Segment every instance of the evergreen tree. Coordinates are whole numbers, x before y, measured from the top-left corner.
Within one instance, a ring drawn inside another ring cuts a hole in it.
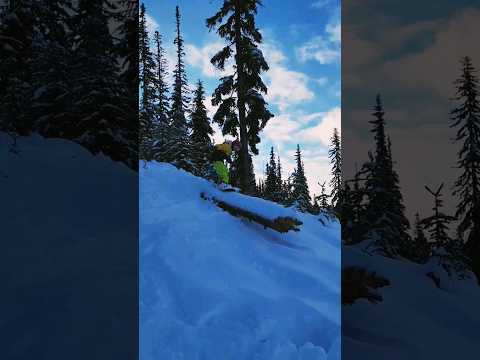
[[[403,243],[410,240],[407,231],[410,225],[404,214],[404,210],[403,201],[399,186],[399,181],[398,176],[393,168],[393,163],[391,155],[391,149],[385,133],[385,123],[383,107],[381,103],[380,96],[378,94],[374,111],[374,120],[369,121],[373,126],[372,132],[374,133],[375,145],[375,152],[370,161],[364,168],[366,175],[365,192],[368,197],[365,218],[370,227],[366,236],[369,240],[367,247],[379,252],[386,256],[391,257],[397,256]]]
[[[329,211],[331,207],[330,206],[329,201],[328,201],[330,197],[327,193],[326,190],[326,184],[324,181],[323,183],[319,183],[319,184],[321,188],[321,194],[314,200],[318,200],[318,203],[321,209],[325,211]]]
[[[31,84],[33,95],[29,107],[24,109],[29,112],[33,125],[33,130],[45,136],[56,137],[63,137],[65,133],[69,133],[73,127],[74,123],[72,116],[71,90],[72,86],[70,69],[73,60],[72,55],[71,18],[69,14],[73,9],[70,1],[36,1],[34,7],[36,15],[33,35],[32,50]]]
[[[364,240],[366,229],[369,227],[365,220],[365,205],[364,201],[365,195],[365,190],[361,184],[363,173],[357,170],[353,179],[345,181],[344,187],[341,194],[340,221],[342,228],[342,237],[346,244],[356,244]],[[352,183],[352,188],[350,185]]]
[[[418,213],[415,213],[415,222],[413,242],[409,248],[405,251],[409,256],[405,256],[415,262],[421,263],[425,263],[428,259],[431,253],[431,247],[425,235],[423,226]]]
[[[128,105],[134,109],[138,109],[138,92],[139,70],[139,12],[139,6],[137,1],[127,0],[117,0],[120,10],[115,19],[120,23],[116,30],[118,40],[116,46],[117,52],[121,58],[120,63],[122,70],[121,77],[126,85],[126,91],[128,92],[127,101],[132,103]]]
[[[443,187],[443,182],[436,191],[432,191],[428,186],[425,186],[426,190],[434,197],[433,215],[422,220],[421,224],[425,230],[429,232],[431,242],[433,242],[433,247],[437,248],[441,247],[445,248],[452,240],[448,234],[449,228],[448,224],[456,219],[451,216],[445,214],[441,212],[441,210],[443,203],[441,191]]]
[[[168,87],[166,82],[167,72],[167,64],[165,56],[165,51],[162,45],[162,37],[158,31],[155,31],[154,36],[154,40],[155,52],[154,56],[156,77],[155,78],[155,117],[153,150],[154,158],[160,162],[168,160],[166,153],[166,146],[168,141],[169,119],[169,110]]]
[[[155,31],[154,37],[155,51],[156,79],[156,87],[155,91],[156,99],[156,116],[162,125],[165,124],[166,127],[168,116],[169,110],[168,89],[166,80],[167,74],[167,69],[168,65],[162,43],[162,37],[158,31]]]
[[[146,17],[146,8],[142,2],[140,9],[139,32],[139,61],[141,98],[139,116],[140,121],[139,144],[140,149],[139,158],[148,161],[153,159],[154,152],[153,147],[156,136],[155,131],[155,98],[156,78],[154,58],[150,46],[150,39],[147,28]]]
[[[210,60],[220,70],[225,70],[225,64],[232,58],[235,65],[235,73],[221,78],[220,83],[213,94],[212,105],[219,106],[213,120],[221,126],[224,135],[229,134],[236,137],[240,132],[241,150],[239,168],[240,187],[245,192],[250,193],[255,187],[254,175],[251,169],[252,165],[249,149],[256,155],[258,154],[257,145],[260,141],[259,133],[264,127],[273,114],[266,109],[266,103],[262,95],[267,89],[260,76],[261,71],[268,71],[268,66],[258,45],[262,41],[262,37],[255,24],[255,17],[260,0],[224,0],[221,9],[213,16],[206,20],[209,30],[216,28],[218,33],[228,44]]]
[[[138,167],[137,139],[132,139],[132,134],[136,125],[132,120],[131,113],[125,113],[125,109],[122,105],[121,88],[118,60],[112,34],[109,29],[109,21],[113,18],[117,10],[113,3],[106,1],[97,1],[79,0],[77,14],[74,19],[74,54],[75,61],[72,65],[72,100],[75,105],[75,112],[74,129],[67,137],[75,140],[89,149],[94,153],[103,152],[114,160],[124,161],[133,168]]]
[[[330,184],[332,189],[331,194],[331,201],[332,209],[338,210],[339,204],[339,199],[342,186],[343,182],[342,175],[342,161],[341,146],[341,142],[338,131],[335,127],[333,133],[331,140],[331,143],[329,151],[329,156],[332,167],[331,173],[332,177]]]
[[[313,202],[310,212],[314,215],[319,215],[321,211],[321,209],[317,199],[319,198],[314,194],[313,199],[314,199]]]
[[[207,110],[204,103],[205,99],[205,93],[202,82],[199,79],[193,98],[193,104],[191,116],[191,123],[192,131],[191,135],[192,149],[192,156],[195,172],[198,176],[208,177],[213,171],[208,157],[212,150],[212,142],[210,136],[213,135],[213,130],[210,124],[210,120],[207,114]]]
[[[301,152],[299,144],[297,145],[296,156],[295,154],[296,163],[296,167],[292,176],[292,199],[293,203],[300,211],[305,212],[309,212],[311,205],[311,199],[308,186],[307,180],[305,175],[304,166],[301,156]]]
[[[278,200],[278,183],[277,170],[278,172],[277,164],[275,160],[275,155],[273,145],[271,148],[269,163],[268,162],[266,166],[266,176],[264,194],[265,199],[277,202]]]
[[[177,5],[175,14],[176,22],[176,36],[174,42],[176,49],[176,63],[173,75],[174,78],[173,89],[171,97],[171,107],[170,114],[171,120],[169,128],[168,140],[166,146],[166,156],[167,160],[176,166],[184,169],[188,171],[193,171],[194,166],[191,157],[191,145],[189,135],[189,129],[186,114],[188,106],[188,87],[184,59],[185,54],[184,49],[184,41],[180,31],[181,19],[179,8]]]
[[[31,130],[32,124],[32,120],[24,110],[29,106],[29,101],[34,97],[31,85],[31,77],[32,47],[34,20],[34,14],[33,1],[27,0],[21,6],[3,17],[0,23],[0,131],[5,131],[15,138],[19,135],[27,135]]]
[[[456,99],[460,104],[451,112],[452,120],[451,128],[457,128],[455,141],[461,142],[462,147],[458,154],[457,166],[463,171],[454,184],[454,195],[458,196],[460,200],[457,206],[456,216],[459,220],[458,232],[462,238],[466,235],[465,250],[471,261],[478,278],[480,279],[480,105],[478,97],[478,79],[470,57],[465,57],[462,61],[462,75],[455,83],[457,87],[456,92]]]

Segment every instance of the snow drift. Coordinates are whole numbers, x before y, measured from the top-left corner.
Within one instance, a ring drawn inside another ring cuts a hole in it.
[[[340,359],[340,225],[334,222],[323,225],[313,216],[299,213],[264,200],[233,193],[222,193],[212,184],[167,164],[149,163],[145,169],[140,163],[140,356],[141,360],[224,360],[307,360]],[[204,191],[266,216],[296,216],[302,223],[300,231],[281,234],[254,223],[232,216],[199,196]]]
[[[0,131],[0,207],[2,251],[0,270],[2,277],[2,300],[0,329],[3,359],[114,359],[135,358],[137,349],[133,340],[119,344],[119,339],[135,339],[137,335],[137,315],[135,310],[138,298],[136,288],[137,281],[138,197],[138,178],[136,173],[125,166],[102,155],[95,156],[77,143],[61,139],[47,139],[37,135],[18,138],[18,154],[11,151],[12,139]]]
[[[434,359],[439,360],[464,359],[476,359],[480,351],[479,331],[480,327],[480,313],[478,309],[480,302],[480,288],[474,278],[462,280],[449,276],[434,260],[424,265],[414,263],[400,259],[391,259],[376,255],[366,255],[361,245],[342,247],[342,260],[344,265],[355,266],[374,272],[379,276],[388,279],[389,285],[375,290],[384,298],[380,303],[373,304],[364,299],[359,299],[352,305],[344,306],[342,310],[343,356],[348,359],[355,359],[359,354],[363,354],[370,360]],[[436,286],[433,280],[426,275],[432,271],[440,281],[440,289]]]

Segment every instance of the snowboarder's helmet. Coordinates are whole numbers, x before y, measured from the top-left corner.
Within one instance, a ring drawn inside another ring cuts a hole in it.
[[[232,152],[231,145],[226,142],[225,143],[216,145],[215,147],[216,149],[221,151],[225,153],[225,154],[229,156],[231,153]]]

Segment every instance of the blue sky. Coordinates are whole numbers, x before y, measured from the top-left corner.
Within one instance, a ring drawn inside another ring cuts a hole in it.
[[[293,152],[298,142],[304,150],[304,160],[310,187],[313,193],[319,193],[318,182],[328,180],[330,168],[327,156],[327,147],[333,127],[340,127],[340,0],[314,0],[284,1],[264,0],[257,18],[257,25],[261,30],[264,40],[261,48],[270,67],[269,71],[262,76],[269,90],[267,97],[269,108],[275,115],[261,134],[260,154],[253,159],[257,176],[262,176],[270,147],[274,146],[282,161],[285,177],[293,170],[294,164]],[[170,64],[173,68],[175,5],[179,5],[182,17],[182,30],[186,45],[187,78],[192,85],[200,79],[204,82],[208,95],[212,93],[222,75],[211,66],[210,59],[222,45],[222,39],[214,32],[209,32],[205,25],[205,19],[213,15],[221,5],[222,0],[166,0],[160,1],[151,0],[144,1],[149,17],[149,26],[151,31],[158,30],[163,36]],[[211,114],[215,113],[208,96],[206,104]],[[219,131],[215,136],[215,142],[224,141]]]

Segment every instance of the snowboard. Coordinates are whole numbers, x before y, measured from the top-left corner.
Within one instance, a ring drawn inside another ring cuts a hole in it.
[[[221,183],[222,184],[218,184],[217,187],[218,189],[224,192],[237,192],[241,191],[239,189],[227,184]]]

